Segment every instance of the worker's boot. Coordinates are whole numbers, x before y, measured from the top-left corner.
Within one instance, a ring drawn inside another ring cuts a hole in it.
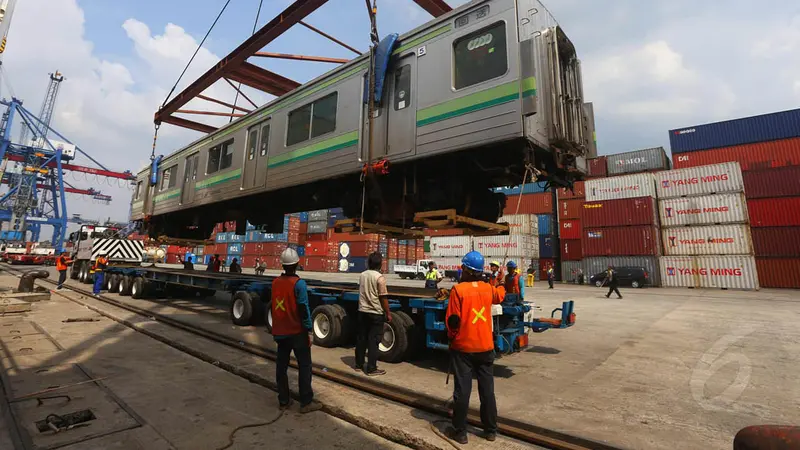
[[[445,431],[445,435],[450,439],[460,444],[464,445],[468,443],[468,440],[466,431],[459,432],[452,427],[448,427]]]

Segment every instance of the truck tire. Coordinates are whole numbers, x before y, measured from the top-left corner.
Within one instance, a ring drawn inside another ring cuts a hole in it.
[[[312,315],[312,330],[314,338],[314,344],[323,347],[332,348],[337,346],[342,336],[342,318],[336,305],[320,305],[313,310]]]
[[[385,362],[395,363],[403,361],[408,351],[411,336],[409,334],[414,322],[404,313],[399,311],[392,313],[392,322],[384,323],[383,333],[381,336],[381,341],[378,346],[378,359]]]
[[[264,302],[261,299],[260,295],[254,292],[249,292],[252,302],[253,312],[251,321],[251,325],[263,325],[266,318],[266,311]]]
[[[74,262],[70,269],[70,279],[75,280],[79,279],[80,269],[82,265],[81,262],[75,261],[77,262]]]
[[[414,357],[420,351],[425,347],[425,332],[424,327],[417,326],[417,324],[411,316],[402,311],[392,312],[393,321],[398,318],[403,321],[406,327],[406,331],[408,338],[408,346],[405,354],[403,358],[406,361]]]
[[[131,297],[135,299],[143,299],[146,295],[146,291],[147,287],[144,278],[140,277],[135,277],[131,285]]]
[[[79,270],[78,281],[81,283],[85,284],[88,277],[88,265],[84,262],[85,263],[81,263],[81,266]]]
[[[351,339],[355,331],[354,326],[356,319],[350,316],[342,305],[335,304],[330,306],[332,306],[340,321],[340,336],[338,345],[344,345]]]
[[[110,274],[109,279],[108,285],[108,289],[109,293],[115,293],[119,291],[119,286],[122,278],[120,274]]]
[[[269,301],[264,304],[264,322],[266,329],[268,333],[272,334],[272,318],[271,305],[271,301]]]
[[[230,314],[231,320],[235,325],[242,326],[249,326],[253,317],[253,302],[249,293],[242,291],[234,293],[230,306]]]
[[[117,292],[122,296],[127,296],[131,295],[131,290],[132,280],[131,276],[125,275],[121,275],[120,281]]]

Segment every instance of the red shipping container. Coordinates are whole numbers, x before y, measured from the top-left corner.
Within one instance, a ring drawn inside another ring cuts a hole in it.
[[[584,256],[656,256],[660,254],[660,241],[658,228],[651,226],[629,226],[627,227],[597,228],[584,228],[582,243],[582,251]]]
[[[800,197],[787,197],[783,198],[757,199],[747,201],[749,216],[752,227],[791,226],[800,226]]]
[[[756,257],[782,257],[787,258],[796,257],[800,257],[800,227],[766,227],[764,228],[751,228],[753,246]]]
[[[305,234],[299,234],[298,237],[298,246],[305,246],[307,239],[307,235]]]
[[[215,224],[213,231],[214,234],[224,232],[224,223],[219,223]]]
[[[408,260],[416,260],[416,246],[407,246],[406,249],[405,259]]]
[[[756,198],[787,197],[800,196],[800,166],[794,166],[779,168],[744,172],[743,177],[746,199]]]
[[[465,231],[464,229],[431,229],[427,228],[423,230],[425,236],[452,236],[463,235]]]
[[[539,261],[539,272],[540,270],[539,279],[542,280],[547,280],[547,272],[549,268],[554,267],[555,261],[554,259],[546,258],[540,258]],[[525,274],[527,268],[521,268]]]
[[[330,246],[328,241],[310,241],[306,243],[305,250],[305,256],[329,256],[329,248]]]
[[[167,247],[167,251],[165,251],[169,254],[177,254],[181,252],[181,248],[179,246],[175,245],[168,245]]]
[[[261,250],[259,253],[266,256],[279,256],[288,247],[288,243],[276,242],[268,242],[266,243],[261,243]]]
[[[290,217],[289,219],[288,230],[286,231],[295,231],[299,232],[300,230],[300,221],[299,217]]]
[[[368,257],[372,253],[378,251],[378,244],[373,242],[348,242],[349,251],[349,255],[346,257]]]
[[[761,288],[789,288],[800,289],[800,259],[774,259],[756,258],[756,267]]]
[[[673,164],[675,169],[727,162],[738,161],[743,171],[800,165],[800,137],[787,139],[706,150],[682,153],[673,156]]]
[[[241,258],[241,265],[243,269],[254,268],[255,266],[255,259],[260,257],[257,255],[242,255]]]
[[[573,199],[571,200],[562,200],[558,201],[558,220],[580,219],[582,211],[581,211],[584,200],[582,199]]]
[[[257,255],[262,253],[263,249],[263,243],[251,242],[249,243],[244,243],[242,253],[244,255]]]
[[[649,225],[658,225],[657,217],[656,200],[651,197],[632,198],[587,202],[582,205],[582,223],[585,228],[615,227],[622,226]]]
[[[305,237],[306,243],[311,242],[327,242],[328,238],[326,234],[322,233],[315,233],[313,234],[306,234]]]
[[[274,270],[282,270],[283,268],[279,256],[262,256],[262,260],[265,261],[267,269]]]
[[[599,157],[587,160],[588,166],[588,175],[591,177],[607,177],[607,159],[604,155]]]
[[[223,223],[225,233],[226,232],[235,232],[236,230],[236,221],[227,221]]]
[[[299,224],[298,232],[301,234],[307,234],[308,223],[307,222],[303,222]]]
[[[425,259],[425,255],[424,248],[418,247],[416,248],[416,252],[415,259],[417,260],[421,260]]]
[[[177,253],[167,253],[165,260],[165,263],[170,264],[181,264],[180,257],[181,259],[182,255]]]
[[[581,198],[585,198],[585,185],[584,181],[578,181],[574,183],[574,189],[572,190],[564,188],[557,188],[557,198],[560,200],[572,199]]]
[[[384,259],[382,260],[381,271],[383,273],[388,273],[389,268],[388,259]]]
[[[518,195],[514,195],[507,197],[506,205],[503,214],[552,214],[552,192],[543,192],[545,193],[523,194],[520,201]],[[519,211],[516,210],[519,201]]]
[[[567,261],[578,261],[583,259],[582,248],[582,241],[579,239],[561,239],[561,254],[562,260]]]
[[[393,245],[389,245],[387,249],[387,258],[390,259],[398,259],[398,249],[397,245],[391,246]]]
[[[331,267],[335,266],[336,259],[331,257],[323,256],[309,256],[304,258],[305,260],[305,264],[303,264],[303,269],[306,271],[327,272],[331,272]]]
[[[297,244],[299,243],[299,232],[297,231],[289,231],[287,234],[287,241],[288,243]]]
[[[580,241],[582,238],[582,224],[581,220],[573,219],[568,220],[562,220],[559,224],[560,231],[559,232],[559,238],[567,240],[572,240],[576,239]]]

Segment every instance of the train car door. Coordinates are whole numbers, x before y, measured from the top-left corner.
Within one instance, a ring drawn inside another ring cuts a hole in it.
[[[186,157],[184,167],[184,176],[181,195],[181,204],[193,203],[195,191],[195,186],[199,161],[199,153],[195,153]]]
[[[409,55],[396,61],[393,65],[394,69],[387,74],[389,89],[388,101],[385,108],[388,125],[386,137],[386,152],[388,156],[400,155],[411,153],[415,150],[416,134],[416,85],[417,73],[416,62],[417,56],[414,52]]]
[[[245,154],[244,169],[242,183],[242,189],[245,190],[263,187],[266,182],[267,162],[269,149],[270,127],[270,121],[252,127],[248,132],[247,146]]]

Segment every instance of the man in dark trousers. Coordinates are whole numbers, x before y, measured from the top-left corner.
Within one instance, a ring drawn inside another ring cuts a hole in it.
[[[451,289],[446,316],[446,323],[450,345],[451,364],[454,374],[453,412],[452,427],[445,430],[448,437],[461,444],[467,444],[466,421],[472,385],[473,373],[477,379],[481,407],[480,411],[481,421],[484,428],[484,438],[490,441],[496,440],[497,422],[497,410],[494,390],[493,363],[495,357],[491,313],[492,305],[502,303],[505,295],[505,288],[493,286],[483,280],[484,258],[478,251],[471,251],[462,260],[462,280]]]
[[[380,253],[374,252],[368,256],[368,270],[361,273],[359,280],[358,329],[357,342],[355,352],[355,369],[363,371],[366,375],[371,376],[384,375],[386,370],[377,369],[377,362],[378,346],[383,334],[384,323],[389,323],[392,319],[388,301],[388,292],[385,277],[381,273],[382,257]],[[365,353],[367,357],[367,365],[364,367]]]
[[[278,387],[279,406],[283,410],[288,409],[291,403],[287,372],[292,351],[297,359],[299,371],[300,413],[307,413],[321,409],[323,405],[313,401],[311,348],[313,340],[311,314],[309,309],[306,283],[296,273],[299,257],[295,249],[287,248],[281,255],[281,261],[285,273],[273,280],[271,291],[272,334],[278,346],[276,370],[276,383]]]
[[[554,268],[551,266],[547,271],[547,275],[549,287],[549,289],[553,289],[554,287],[554,276],[555,278],[554,272]]]
[[[57,289],[62,289],[63,285],[66,280],[68,267],[73,262],[67,258],[67,252],[62,252],[56,260],[56,267],[59,274],[59,278],[58,282]]]
[[[609,298],[612,292],[616,292],[619,299],[623,298],[618,289],[618,279],[617,274],[613,267],[609,265],[606,272],[605,281],[609,285],[609,290],[607,294],[606,293],[606,298]]]

